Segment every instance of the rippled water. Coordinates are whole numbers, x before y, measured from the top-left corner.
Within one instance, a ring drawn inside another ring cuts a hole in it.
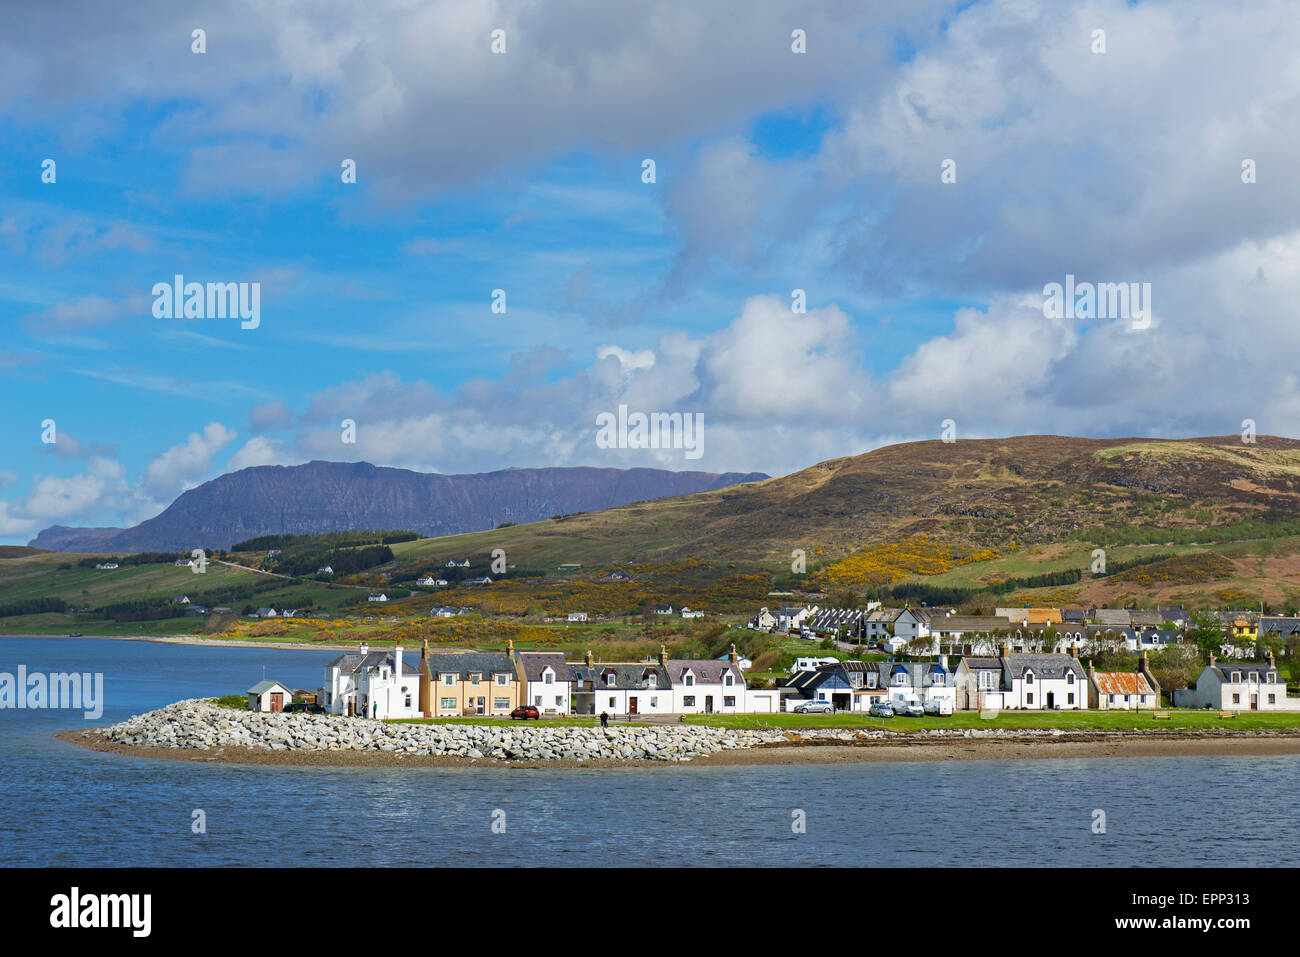
[[[452,865],[861,865],[1051,866],[1056,865],[1293,865],[1293,797],[1300,785],[1300,756],[977,761],[782,767],[673,767],[606,770],[442,769],[346,769],[249,767],[149,760],[97,754],[52,739],[53,730],[103,724],[183,698],[241,692],[265,675],[295,687],[318,688],[328,652],[193,647],[88,639],[0,639],[0,671],[103,671],[107,703],[103,717],[87,723],[78,712],[0,710],[0,845],[8,865]],[[191,833],[192,810],[206,812],[208,834]],[[1106,813],[1106,834],[1091,832],[1096,809]],[[796,809],[805,813],[806,834],[792,829]],[[494,815],[506,828],[494,834]]]

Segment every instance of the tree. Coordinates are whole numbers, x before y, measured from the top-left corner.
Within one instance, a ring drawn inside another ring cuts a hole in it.
[[[1218,655],[1224,640],[1224,632],[1222,624],[1217,617],[1206,613],[1199,612],[1192,615],[1192,621],[1188,631],[1188,637],[1199,649],[1203,657],[1213,653]]]

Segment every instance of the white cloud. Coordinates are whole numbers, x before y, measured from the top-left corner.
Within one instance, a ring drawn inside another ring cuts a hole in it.
[[[198,484],[210,475],[213,458],[217,452],[235,439],[237,433],[214,421],[205,426],[202,432],[191,433],[184,442],[175,445],[160,454],[147,465],[140,481],[141,491],[165,504],[181,492]]]

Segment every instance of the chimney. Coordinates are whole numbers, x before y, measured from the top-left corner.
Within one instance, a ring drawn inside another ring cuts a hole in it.
[[[432,685],[427,638],[423,642],[418,668],[418,707],[422,715],[427,718],[432,716]]]
[[[1000,646],[1000,656],[1005,657],[1009,655],[1009,648],[1007,642],[1003,641]]]
[[[1209,664],[1212,668],[1216,663],[1216,656],[1212,651],[1209,655]]]
[[[363,657],[369,653],[369,648],[367,644],[361,642],[360,647],[360,653]]]
[[[515,651],[512,638],[509,638],[507,645],[507,654],[513,658]]]
[[[404,650],[400,643],[396,645],[394,654],[395,662],[395,678],[399,683],[403,674],[403,660]]]
[[[731,666],[739,671],[739,656],[734,643],[732,643],[730,647],[730,651],[728,656]]]
[[[667,654],[665,645],[661,645],[660,652],[659,651],[658,661],[660,665],[666,668],[667,666]]]
[[[594,660],[592,652],[588,649],[585,654],[585,665],[590,668],[590,667],[594,667]]]
[[[1267,654],[1267,660],[1270,668],[1276,668],[1274,652],[1270,649]]]
[[[1077,661],[1079,656],[1077,645],[1072,644],[1070,650],[1071,656]]]

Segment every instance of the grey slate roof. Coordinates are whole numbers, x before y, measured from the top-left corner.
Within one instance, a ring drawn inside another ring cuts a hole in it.
[[[1086,675],[1081,663],[1070,655],[1060,654],[1035,654],[1013,653],[1002,657],[1004,677],[1010,689],[1012,679],[1021,677],[1030,669],[1038,678],[1063,678],[1070,670],[1075,674],[1076,680],[1082,681]]]
[[[1260,681],[1266,683],[1266,673],[1277,671],[1276,667],[1266,661],[1262,662],[1254,661],[1249,662],[1239,661],[1220,662],[1216,662],[1213,667],[1224,682],[1231,682],[1231,673],[1236,672],[1240,673],[1242,680],[1246,680],[1247,675],[1254,673],[1260,675]],[[1281,681],[1280,675],[1277,681]]]
[[[429,654],[428,659],[431,676],[446,673],[466,674],[477,673],[487,676],[496,673],[505,673],[516,674],[513,659],[505,652],[440,652]]]
[[[555,672],[555,681],[570,681],[570,667],[565,660],[564,655],[559,652],[533,652],[523,651],[516,653],[516,658],[520,662],[526,680],[533,681],[540,681],[544,670],[549,666]]]
[[[280,682],[267,679],[264,679],[248,689],[247,694],[254,695],[260,695],[276,687],[284,687],[286,691],[290,690],[287,686]]]
[[[725,674],[730,673],[737,683],[742,683],[743,679],[738,669],[731,666],[728,660],[700,659],[667,659],[668,673],[674,685],[684,682],[685,673],[689,669],[694,675],[697,683],[710,684],[722,684]]]
[[[342,673],[353,674],[385,665],[395,668],[395,653],[390,651],[369,652],[365,656],[358,653],[347,653],[336,658],[327,663],[328,668],[338,667]],[[418,659],[418,657],[404,652],[403,673],[414,675],[419,673],[412,658]]]
[[[592,682],[595,689],[633,690],[650,690],[648,676],[653,673],[656,677],[656,690],[667,690],[671,688],[671,681],[668,672],[656,662],[599,664],[593,666],[569,664],[569,669],[573,680],[579,682]],[[608,686],[604,676],[611,671],[615,673],[615,685]]]

